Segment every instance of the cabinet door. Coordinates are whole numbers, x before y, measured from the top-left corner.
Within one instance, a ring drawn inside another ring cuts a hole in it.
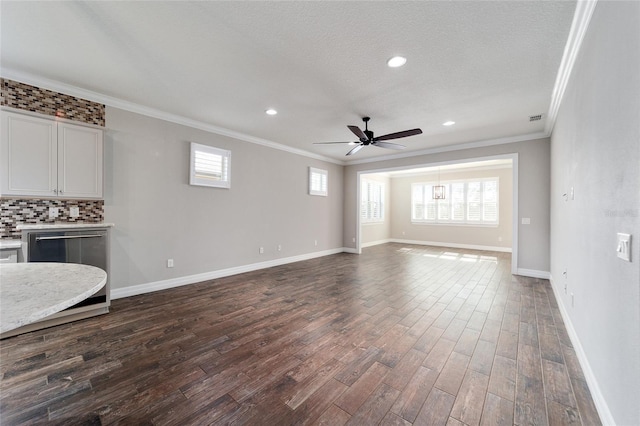
[[[57,195],[57,158],[55,121],[2,111],[1,110],[2,129],[0,140],[0,164],[2,169],[0,173],[0,192],[4,195],[18,195],[51,197]]]
[[[103,198],[103,130],[65,123],[58,123],[58,184],[59,196],[65,198]]]

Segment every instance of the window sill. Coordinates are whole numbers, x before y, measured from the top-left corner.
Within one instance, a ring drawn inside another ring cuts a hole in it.
[[[443,226],[464,227],[468,227],[491,228],[495,228],[499,227],[499,223],[493,224],[481,224],[461,223],[457,223],[453,222],[449,223],[433,222],[424,222],[412,221],[411,224],[421,226],[427,225],[428,226]]]

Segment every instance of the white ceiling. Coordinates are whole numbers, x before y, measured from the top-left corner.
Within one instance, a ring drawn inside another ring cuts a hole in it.
[[[415,1],[353,2],[333,1],[303,2],[20,2],[1,1],[1,74],[27,82],[51,80],[239,133],[340,160],[358,160],[398,153],[370,146],[345,159],[349,145],[311,145],[320,141],[354,141],[347,124],[362,126],[361,116],[371,116],[370,128],[378,135],[419,127],[424,134],[396,141],[414,151],[479,141],[542,134],[576,5],[575,1]],[[404,68],[388,69],[386,59],[398,54],[409,58]],[[280,114],[267,117],[263,111],[273,106]],[[529,116],[543,113],[542,121],[529,122]],[[447,119],[457,122],[453,127],[441,126]]]

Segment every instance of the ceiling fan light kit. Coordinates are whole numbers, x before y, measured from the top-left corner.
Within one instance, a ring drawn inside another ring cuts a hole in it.
[[[349,156],[354,154],[364,147],[369,145],[387,149],[402,150],[406,146],[394,143],[383,142],[387,140],[397,139],[421,134],[422,130],[418,128],[392,133],[376,137],[374,136],[374,132],[368,129],[368,122],[370,121],[370,117],[363,117],[362,119],[365,124],[365,131],[361,130],[358,126],[352,125],[347,126],[354,135],[358,137],[358,141],[344,142],[319,142],[313,144],[351,144],[349,145],[359,144],[349,151],[346,155]]]

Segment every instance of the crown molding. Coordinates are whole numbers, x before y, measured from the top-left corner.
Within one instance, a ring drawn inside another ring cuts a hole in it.
[[[545,133],[550,135],[554,127],[557,116],[571,73],[574,66],[583,40],[588,28],[592,15],[598,0],[578,0],[572,23],[554,87],[545,125]]]
[[[531,140],[546,138],[550,135],[545,132],[538,132],[534,133],[495,139],[490,139],[486,140],[427,149],[407,152],[399,154],[393,154],[385,156],[349,161],[345,165],[353,165],[371,163],[418,156],[425,155],[469,149],[498,145],[513,143]]]
[[[141,105],[38,76],[0,67],[0,73],[3,77],[82,98],[132,112],[221,135],[322,161],[345,166],[372,163],[418,156],[519,142],[549,137],[553,129],[561,102],[580,48],[598,0],[578,0],[571,27],[553,90],[551,103],[546,118],[545,131],[509,137],[472,142],[376,157],[358,160],[342,161],[246,134]]]
[[[120,99],[85,89],[64,83],[23,72],[19,72],[3,67],[0,71],[1,77],[77,97],[127,111],[205,131],[216,134],[275,149],[302,156],[345,166],[345,162],[261,138],[248,135],[204,122],[196,120]]]

